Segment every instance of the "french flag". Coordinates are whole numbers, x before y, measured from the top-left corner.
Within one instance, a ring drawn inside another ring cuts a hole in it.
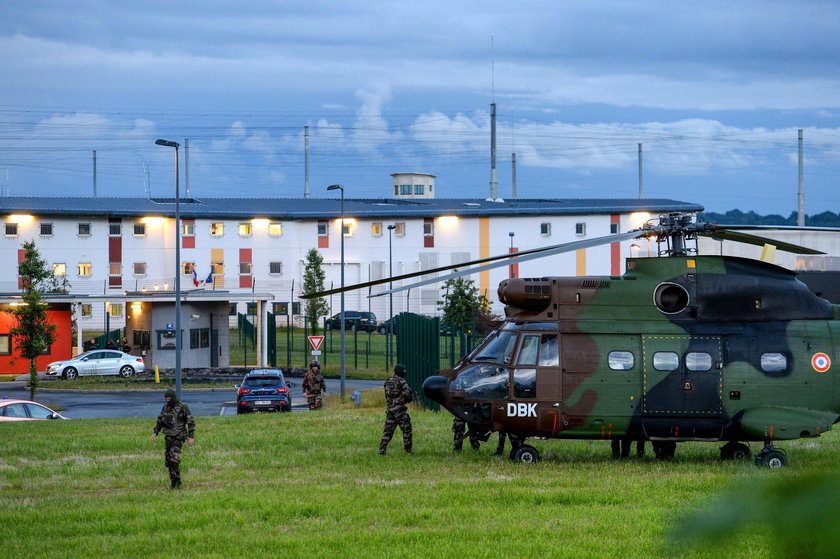
[[[213,282],[212,270],[204,282],[206,284],[212,284]]]
[[[193,268],[193,280],[195,287],[197,287],[201,284],[200,283],[197,276],[196,270]]]

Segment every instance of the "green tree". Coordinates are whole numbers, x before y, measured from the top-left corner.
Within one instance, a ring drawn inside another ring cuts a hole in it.
[[[325,274],[322,266],[323,262],[323,256],[314,248],[307,251],[303,280],[303,293],[308,294],[324,290]],[[320,317],[327,315],[329,311],[326,299],[323,297],[306,300],[304,314],[314,334],[318,334],[319,322]]]
[[[13,308],[10,312],[16,319],[16,326],[10,330],[13,342],[18,349],[22,357],[29,360],[30,390],[30,399],[34,399],[38,384],[36,359],[47,352],[54,341],[55,325],[49,323],[47,317],[47,304],[43,302],[42,295],[51,284],[52,275],[45,260],[41,257],[33,241],[28,241],[23,244],[25,256],[18,266],[18,271],[24,290],[22,298],[24,304]]]
[[[461,277],[448,279],[444,284],[445,295],[443,300],[438,302],[438,308],[444,312],[442,322],[462,331],[466,331],[471,328],[481,316],[489,315],[490,304],[487,298],[479,293],[474,281]]]

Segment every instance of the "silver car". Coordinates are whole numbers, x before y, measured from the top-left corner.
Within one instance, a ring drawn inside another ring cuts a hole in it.
[[[53,362],[48,365],[46,374],[50,376],[59,376],[67,380],[72,380],[78,376],[93,375],[119,375],[124,378],[130,377],[136,372],[144,372],[145,366],[143,358],[114,350],[103,349],[85,352],[69,360]]]

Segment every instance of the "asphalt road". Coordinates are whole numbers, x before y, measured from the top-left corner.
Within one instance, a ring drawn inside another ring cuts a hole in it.
[[[61,414],[71,419],[133,417],[156,417],[160,412],[163,402],[163,390],[153,391],[138,390],[122,391],[100,391],[62,390],[51,387],[54,382],[57,387],[62,381],[51,381],[36,393],[36,400],[47,405],[54,405],[63,407]],[[182,389],[182,400],[188,404],[193,414],[197,416],[226,415],[235,415],[235,392],[232,381],[230,388],[198,389]],[[0,383],[0,398],[29,399],[29,392],[21,381]],[[345,380],[345,391],[348,395],[355,390],[365,390],[371,388],[381,388],[384,382],[380,380]],[[307,409],[305,399],[300,388],[301,378],[287,379],[296,385],[291,388],[294,411],[303,411]],[[340,389],[340,381],[335,379],[326,379],[327,393],[338,393]]]

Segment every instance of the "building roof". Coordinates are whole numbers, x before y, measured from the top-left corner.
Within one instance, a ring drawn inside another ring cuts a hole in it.
[[[511,199],[501,201],[490,201],[482,199],[344,199],[345,216],[358,218],[430,218],[448,215],[467,217],[518,216],[533,215],[574,215],[643,212],[658,213],[674,211],[696,212],[705,209],[699,204],[668,199]],[[331,219],[341,217],[341,203],[339,197],[331,198],[182,198],[179,203],[181,219],[201,218],[236,219],[266,218],[281,220]],[[175,216],[175,198],[67,197],[16,196],[12,197],[0,197],[0,213],[20,213],[47,216],[107,217]]]

